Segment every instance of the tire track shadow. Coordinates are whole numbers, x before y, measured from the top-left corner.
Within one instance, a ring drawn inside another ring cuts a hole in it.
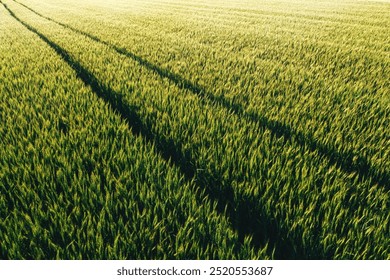
[[[335,165],[347,173],[356,173],[360,175],[358,179],[360,182],[367,178],[371,179],[372,183],[390,189],[390,174],[384,171],[379,170],[372,166],[368,159],[352,151],[343,152],[339,150],[331,144],[325,144],[315,139],[311,133],[305,133],[295,130],[289,125],[279,121],[273,120],[253,112],[247,112],[245,108],[240,104],[229,100],[221,96],[217,96],[204,88],[167,69],[162,68],[135,54],[125,49],[116,46],[95,36],[66,24],[57,21],[49,17],[42,15],[31,8],[15,0],[12,0],[15,2],[41,17],[89,38],[113,49],[118,53],[132,59],[148,69],[156,73],[163,78],[167,78],[179,87],[185,89],[214,104],[234,113],[250,121],[258,124],[260,128],[269,129],[273,135],[279,138],[283,137],[285,142],[293,140],[301,146],[309,148],[312,152],[317,151],[319,155],[328,159],[330,165]]]
[[[281,232],[279,222],[265,214],[265,210],[255,198],[248,198],[234,190],[229,182],[224,181],[215,174],[205,172],[201,174],[193,163],[197,161],[189,155],[182,152],[182,147],[171,139],[167,139],[155,134],[148,125],[144,123],[137,112],[138,108],[129,104],[124,100],[123,95],[111,89],[99,81],[96,76],[78,62],[63,48],[51,40],[42,33],[21,19],[5,4],[0,1],[13,18],[30,31],[35,34],[59,55],[65,63],[75,71],[77,76],[85,85],[90,87],[95,94],[110,106],[112,110],[118,113],[132,131],[134,135],[142,137],[146,142],[154,146],[157,153],[172,166],[178,168],[188,182],[192,182],[195,186],[195,193],[202,189],[212,202],[216,203],[218,212],[229,220],[233,229],[239,234],[240,245],[234,250],[239,251],[246,237],[251,236],[252,246],[256,249],[260,249],[267,245],[269,255],[279,259],[302,259],[307,258],[307,254],[313,255],[312,250],[306,248],[299,242],[279,237],[287,236],[287,232]]]

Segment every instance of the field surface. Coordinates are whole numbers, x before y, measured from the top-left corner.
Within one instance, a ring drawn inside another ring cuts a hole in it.
[[[77,0],[0,0],[0,259],[390,259],[390,1],[228,0],[113,0],[109,1]]]

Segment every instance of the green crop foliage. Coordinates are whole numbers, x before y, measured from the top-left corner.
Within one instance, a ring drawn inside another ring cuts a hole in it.
[[[50,258],[73,259],[186,258],[267,258],[261,251],[250,248],[247,242],[239,247],[238,236],[229,226],[227,219],[216,211],[215,205],[191,182],[185,180],[178,170],[163,159],[151,144],[134,135],[126,122],[77,78],[73,70],[43,42],[14,19],[1,7],[1,95],[1,149],[0,188],[1,192],[0,253],[2,259],[46,259]]]
[[[0,91],[1,89],[1,141],[0,190],[1,195],[0,250],[1,258],[56,258],[83,259],[148,258],[311,259],[390,259],[389,175],[390,135],[389,49],[390,3],[366,1],[288,1],[249,1],[244,5],[239,1],[123,1],[72,1],[2,0]]]

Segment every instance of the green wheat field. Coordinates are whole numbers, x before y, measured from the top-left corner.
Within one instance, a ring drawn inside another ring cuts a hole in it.
[[[365,259],[390,259],[390,1],[348,0],[83,0],[0,0],[0,259]]]

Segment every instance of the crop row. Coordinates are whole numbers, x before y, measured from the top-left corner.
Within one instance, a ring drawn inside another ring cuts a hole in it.
[[[0,132],[0,259],[91,259],[214,258],[266,258],[263,252],[256,252],[248,246],[249,238],[240,244],[237,234],[231,229],[227,219],[216,211],[216,207],[194,183],[186,180],[175,166],[171,166],[143,137],[132,134],[131,119],[124,119],[92,91],[91,87],[82,82],[70,66],[44,42],[18,22],[0,4],[0,118],[2,123]]]
[[[178,87],[176,82],[143,65],[140,61],[119,53],[110,46],[39,16],[27,9],[10,1],[5,1],[19,20],[24,22],[48,41],[59,47],[60,51],[79,63],[92,84],[97,80],[110,103],[126,117],[129,111],[138,116],[142,127],[141,134],[153,140],[160,152],[168,151],[171,161],[189,178],[193,178],[197,185],[204,188],[210,199],[216,201],[220,210],[225,209],[230,221],[242,239],[253,234],[252,247],[257,248],[269,243],[276,257],[300,258],[389,258],[388,241],[386,237],[389,224],[388,210],[389,194],[387,189],[377,184],[369,177],[363,177],[355,172],[347,172],[316,150],[302,144],[295,138],[276,133],[255,121],[248,120],[216,102],[183,87]]]

